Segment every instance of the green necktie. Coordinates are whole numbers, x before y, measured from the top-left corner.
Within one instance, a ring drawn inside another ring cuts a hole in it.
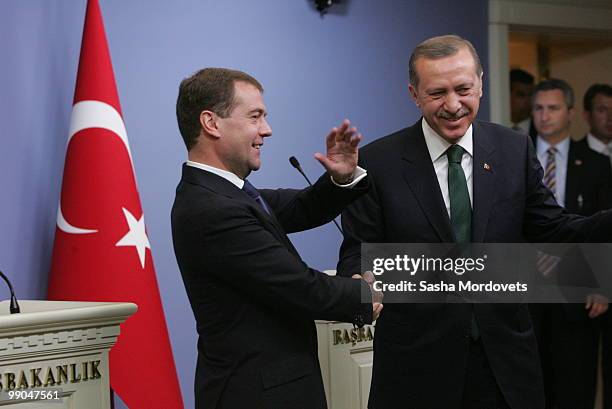
[[[461,163],[464,150],[460,145],[452,145],[446,152],[448,159],[448,186],[450,201],[450,217],[457,243],[471,243],[471,226],[472,212],[466,178]],[[477,322],[472,312],[471,323],[471,337],[475,340],[479,338],[480,334]]]

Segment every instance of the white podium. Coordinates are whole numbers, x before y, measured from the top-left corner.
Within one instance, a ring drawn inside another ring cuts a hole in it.
[[[137,310],[137,305],[130,303],[36,301],[20,301],[21,313],[9,315],[9,301],[2,301],[0,305],[0,407],[20,409],[82,409],[109,409],[110,402],[108,352],[115,343],[120,331],[118,326]],[[42,397],[40,391],[53,391],[53,397],[60,396],[61,400],[47,400]],[[26,396],[26,400],[15,400],[17,395]]]
[[[327,400],[329,409],[367,409],[371,381],[373,354],[374,324],[365,326],[360,329],[355,329],[352,324],[329,321],[316,321],[318,344],[318,351]],[[326,270],[325,273],[332,276],[336,274],[336,270]]]
[[[360,329],[355,329],[352,324],[326,321],[317,321],[318,350],[325,390],[329,409],[367,409],[367,405],[370,387],[372,369],[373,351],[374,325],[367,325]]]

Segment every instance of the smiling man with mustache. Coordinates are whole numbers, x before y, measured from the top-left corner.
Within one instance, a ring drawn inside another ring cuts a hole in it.
[[[488,122],[476,120],[482,91],[483,70],[478,55],[470,42],[452,34],[428,39],[415,48],[409,61],[410,95],[422,113],[422,118],[411,126],[375,141],[360,150],[360,165],[368,170],[371,189],[343,212],[344,240],[340,253],[339,274],[346,276],[361,268],[361,243],[478,243],[569,242],[612,239],[612,212],[601,212],[587,218],[565,213],[542,182],[543,171],[528,135]],[[543,409],[544,405],[542,378],[536,340],[526,304],[440,303],[418,304],[387,303],[377,322],[371,388],[368,408],[373,409]]]

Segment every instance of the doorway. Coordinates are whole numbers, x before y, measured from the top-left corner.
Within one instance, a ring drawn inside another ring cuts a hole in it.
[[[514,68],[524,68],[536,77],[536,81],[551,76],[562,78],[569,82],[575,89],[578,110],[576,117],[580,119],[582,97],[588,86],[595,82],[612,83],[612,3],[608,0],[489,0],[489,67],[488,71],[491,121],[510,126],[509,83],[509,69]],[[577,137],[584,135],[587,127],[578,119],[571,133]]]
[[[510,28],[508,41],[509,69],[520,68],[534,75],[536,83],[542,80],[550,78],[558,78],[567,81],[573,88],[575,95],[575,116],[571,126],[571,135],[573,139],[581,139],[588,131],[588,126],[582,118],[583,105],[582,99],[588,87],[595,83],[612,83],[612,37],[595,33],[585,34],[562,32],[547,32],[516,30]]]

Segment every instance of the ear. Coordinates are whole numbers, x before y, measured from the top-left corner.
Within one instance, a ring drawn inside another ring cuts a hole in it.
[[[480,75],[479,93],[479,97],[482,97],[483,95],[483,76],[484,72],[483,71]]]
[[[418,96],[416,88],[412,85],[414,84],[409,84],[409,91],[412,98],[417,107],[419,107]]]
[[[199,121],[203,131],[207,134],[213,137],[219,138],[221,136],[218,124],[218,116],[213,111],[205,110],[200,113]]]

